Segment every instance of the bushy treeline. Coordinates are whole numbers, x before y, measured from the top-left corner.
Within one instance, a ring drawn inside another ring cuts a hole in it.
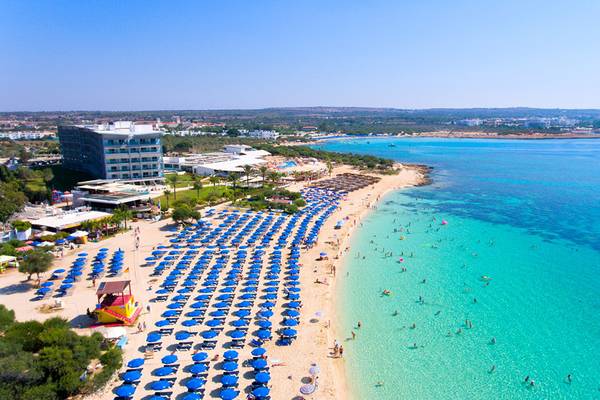
[[[102,336],[98,332],[88,336],[77,335],[66,320],[59,318],[51,318],[42,323],[37,321],[15,322],[14,312],[0,305],[0,399],[29,400],[60,400],[79,393],[90,393],[104,385],[121,365],[122,361],[121,349],[114,347],[107,347]],[[97,373],[87,374],[87,368],[91,361],[97,358],[103,366]]]

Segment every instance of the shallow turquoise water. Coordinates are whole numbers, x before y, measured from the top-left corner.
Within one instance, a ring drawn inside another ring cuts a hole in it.
[[[600,399],[600,145],[600,141],[549,141],[405,140],[377,140],[365,140],[327,143],[324,148],[339,151],[364,152],[434,165],[434,185],[389,194],[367,218],[352,239],[351,252],[346,261],[349,276],[341,278],[339,304],[344,332],[356,331],[357,339],[343,341],[351,386],[357,398],[398,399]],[[536,382],[535,388],[522,383],[527,374]],[[392,290],[392,296],[381,296],[382,289]],[[566,374],[572,374],[572,384],[566,383]],[[465,326],[466,319],[472,321],[472,329]],[[359,319],[362,323],[360,330],[354,327]],[[490,276],[489,285],[480,277]],[[384,257],[391,250],[394,256]]]

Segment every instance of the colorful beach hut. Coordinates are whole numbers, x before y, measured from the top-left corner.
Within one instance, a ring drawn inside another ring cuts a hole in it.
[[[95,311],[98,322],[103,324],[122,323],[126,325],[133,325],[141,313],[142,308],[135,300],[132,294],[129,280],[120,281],[101,282],[96,293],[98,300]]]

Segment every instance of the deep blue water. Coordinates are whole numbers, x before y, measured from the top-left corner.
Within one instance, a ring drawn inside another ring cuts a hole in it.
[[[549,239],[562,238],[600,250],[600,140],[509,140],[433,139],[369,139],[333,141],[314,147],[328,150],[376,155],[411,163],[423,163],[434,167],[434,185],[414,192],[416,196],[437,200],[439,208],[459,215],[471,217],[495,223],[503,223],[523,228]]]

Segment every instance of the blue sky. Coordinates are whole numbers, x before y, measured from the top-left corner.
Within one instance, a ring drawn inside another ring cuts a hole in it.
[[[0,111],[29,110],[124,110],[249,108],[284,106],[364,106],[410,108],[449,107],[496,107],[517,106],[579,108],[600,108],[600,1],[542,1],[432,1],[257,1],[70,1],[0,0]]]

